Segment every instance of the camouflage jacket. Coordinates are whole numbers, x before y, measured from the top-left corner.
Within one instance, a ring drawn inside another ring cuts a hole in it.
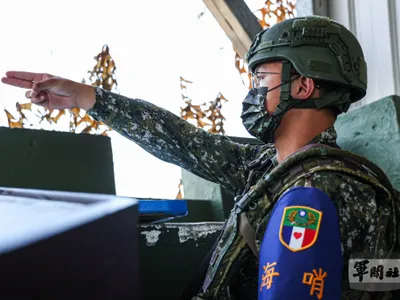
[[[133,141],[145,150],[163,161],[177,165],[205,179],[219,184],[234,194],[238,194],[245,188],[251,162],[257,161],[268,161],[275,153],[274,145],[244,145],[231,141],[227,136],[215,135],[196,127],[170,112],[143,100],[129,98],[96,88],[96,104],[87,113],[96,119],[103,122],[125,137]]]
[[[138,99],[131,99],[96,88],[96,104],[88,113],[96,119],[103,122],[147,151],[162,160],[179,166],[205,179],[218,183],[237,196],[257,182],[266,171],[271,170],[277,165],[275,157],[276,152],[273,145],[244,145],[233,142],[226,136],[214,135],[192,125],[173,114],[148,102]],[[298,186],[312,186],[320,189],[328,195],[337,209],[340,226],[342,247],[345,264],[352,253],[386,251],[393,248],[394,242],[391,232],[395,231],[391,205],[387,199],[379,197],[374,188],[352,176],[338,172],[315,172],[310,178],[300,179],[287,188]],[[220,286],[217,293],[213,293],[213,287],[201,296],[208,299],[257,299],[257,263],[248,248],[240,252],[235,261],[234,274],[220,278],[214,277],[214,281],[226,280]],[[343,299],[389,299],[380,294],[365,295],[361,292],[349,290],[347,270],[345,266],[344,272]],[[336,146],[336,133],[334,128],[329,128],[310,142]],[[257,231],[257,239],[262,240],[263,229],[268,219],[268,212],[261,224],[251,224]],[[243,289],[243,283],[251,288]]]

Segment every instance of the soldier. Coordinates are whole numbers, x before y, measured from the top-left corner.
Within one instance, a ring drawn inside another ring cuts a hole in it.
[[[351,104],[363,98],[367,87],[367,72],[361,45],[345,27],[325,17],[312,16],[286,20],[256,35],[247,55],[247,61],[253,77],[254,85],[243,102],[242,121],[248,132],[266,144],[260,145],[242,145],[231,141],[228,137],[211,134],[195,127],[171,113],[148,102],[138,99],[130,99],[104,90],[46,74],[9,71],[1,82],[28,89],[26,96],[34,103],[55,109],[78,107],[84,109],[97,120],[103,122],[160,159],[177,165],[205,179],[218,183],[236,195],[234,208],[216,245],[199,293],[193,299],[383,299],[385,293],[350,290],[347,264],[352,253],[369,252],[377,256],[397,248],[396,192],[380,169],[365,159],[339,149],[336,143],[335,121],[338,114],[346,112]]]

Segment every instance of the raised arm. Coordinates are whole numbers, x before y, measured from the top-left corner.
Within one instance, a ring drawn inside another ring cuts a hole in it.
[[[256,155],[258,151],[262,150],[260,146],[243,145],[231,141],[228,137],[212,134],[196,127],[172,113],[164,109],[143,100],[129,98],[96,88],[96,101],[93,108],[89,110],[88,114],[108,125],[121,134],[136,143],[148,152],[162,160],[179,166],[203,178],[220,184],[231,191],[243,188],[246,180],[246,173],[245,168]]]
[[[203,178],[220,184],[230,191],[234,192],[242,189],[246,183],[247,171],[245,170],[248,164],[269,146],[259,146],[243,145],[233,142],[225,136],[215,135],[199,129],[170,112],[143,100],[124,97],[104,90],[47,74],[43,74],[23,72],[8,72],[1,82],[31,90],[25,94],[34,103],[54,109],[60,109],[78,107],[85,110],[96,119],[102,121],[113,129],[129,139],[135,142],[145,150],[162,160],[179,166]]]

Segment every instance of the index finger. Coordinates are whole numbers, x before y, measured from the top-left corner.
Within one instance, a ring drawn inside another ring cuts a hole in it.
[[[35,79],[37,80],[40,75],[42,75],[44,74],[30,72],[16,71],[9,71],[5,73],[7,77],[12,78],[18,79],[26,81],[34,81]],[[40,76],[42,77],[44,76]]]
[[[31,89],[33,85],[33,82],[31,81],[26,81],[24,80],[7,77],[3,77],[1,80],[3,83],[14,86],[22,88]]]
[[[18,87],[31,89],[34,82],[40,81],[48,78],[52,77],[51,75],[44,73],[38,73],[19,71],[9,71],[5,73],[7,77],[3,77],[1,81],[6,84],[12,85]]]

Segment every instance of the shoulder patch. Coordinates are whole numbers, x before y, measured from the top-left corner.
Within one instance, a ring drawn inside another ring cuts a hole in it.
[[[307,206],[289,206],[285,207],[282,215],[279,236],[281,243],[293,252],[304,250],[312,246],[317,239],[319,231],[322,216],[322,212]]]
[[[271,214],[260,249],[259,282],[259,299],[335,299],[340,299],[341,291],[343,261],[339,225],[335,206],[327,194],[319,189],[311,187],[296,187],[284,193],[275,206]]]

